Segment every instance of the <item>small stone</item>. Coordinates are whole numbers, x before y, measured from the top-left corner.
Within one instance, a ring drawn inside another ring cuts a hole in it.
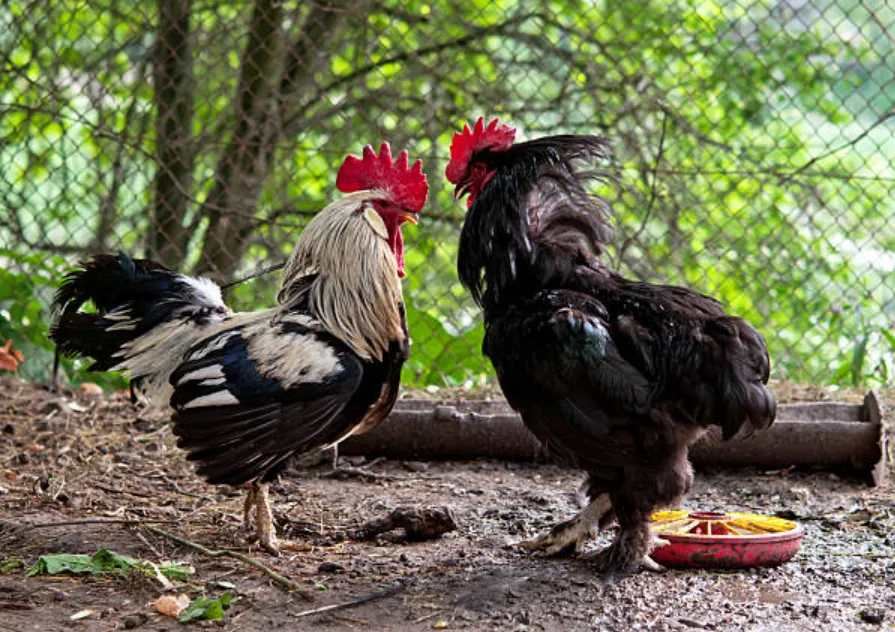
[[[83,382],[79,387],[79,391],[83,394],[90,396],[98,396],[103,394],[103,389],[95,383],[87,382]]]
[[[785,510],[780,510],[774,513],[774,516],[782,519],[791,520],[795,520],[799,518],[798,514],[794,511],[789,509],[783,509]]]
[[[868,608],[859,612],[858,615],[863,622],[871,624],[881,624],[885,618],[885,614],[884,610],[877,608]]]
[[[340,573],[345,571],[345,567],[340,564],[331,562],[323,562],[318,567],[318,572],[325,573]]]
[[[429,464],[427,463],[416,461],[406,461],[402,463],[404,468],[412,472],[416,472],[418,473],[427,471],[429,468]]]
[[[12,423],[8,423],[4,425],[2,432],[5,434],[7,434],[11,435],[15,433],[15,427]]]
[[[122,624],[125,629],[133,629],[141,626],[148,621],[148,616],[143,613],[133,613],[135,614],[130,614],[122,618]]]

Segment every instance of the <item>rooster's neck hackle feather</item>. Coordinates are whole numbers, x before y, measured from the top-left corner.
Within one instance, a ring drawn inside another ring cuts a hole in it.
[[[612,236],[609,204],[588,190],[589,181],[607,177],[601,172],[580,170],[580,163],[606,159],[609,147],[602,138],[591,136],[553,136],[517,144],[504,151],[495,153],[485,152],[473,158],[484,162],[496,172],[469,209],[462,231],[458,264],[459,277],[478,303],[487,308],[544,286],[563,287],[574,279],[580,267],[600,268],[599,260]]]
[[[311,312],[329,332],[350,346],[361,358],[381,360],[391,341],[405,338],[400,310],[402,291],[395,260],[386,238],[373,224],[378,216],[366,212],[372,209],[374,200],[383,198],[382,191],[360,191],[349,194],[323,209],[305,229],[284,269],[284,279],[278,298],[284,309],[307,300]],[[345,244],[349,245],[354,254],[345,251]]]

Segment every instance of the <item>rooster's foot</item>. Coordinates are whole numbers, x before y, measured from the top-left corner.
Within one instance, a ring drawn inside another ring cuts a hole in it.
[[[270,503],[267,484],[252,482],[249,487],[243,509],[243,519],[246,529],[254,532],[250,537],[250,541],[257,541],[262,548],[274,555],[279,555],[281,550],[282,546],[276,535],[276,528],[274,524],[272,509]]]
[[[643,557],[643,569],[659,573],[663,572],[667,569],[653,560],[650,553]],[[669,541],[657,536],[653,535],[651,543],[651,551],[662,547],[670,545]]]
[[[533,551],[542,556],[551,556],[577,553],[586,541],[592,537],[592,530],[611,507],[608,495],[602,493],[582,511],[572,519],[557,524],[546,533],[536,538],[517,543],[522,548]]]
[[[663,572],[667,569],[651,558],[649,552],[640,557],[628,548],[619,544],[617,540],[606,548],[584,556],[584,558],[593,564],[606,575],[607,580],[611,581],[634,573],[642,569],[659,573]],[[652,536],[649,550],[650,552],[656,548],[670,544],[667,540]]]

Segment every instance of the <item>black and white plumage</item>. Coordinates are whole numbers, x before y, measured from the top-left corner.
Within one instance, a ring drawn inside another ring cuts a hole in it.
[[[450,172],[459,194],[471,193],[471,202],[462,231],[458,261],[459,278],[483,308],[485,323],[484,353],[494,365],[504,396],[553,455],[586,471],[589,505],[579,515],[524,546],[550,554],[578,549],[595,528],[617,521],[621,529],[611,546],[598,555],[599,564],[610,573],[623,574],[656,564],[647,556],[655,544],[648,525],[653,510],[678,502],[690,489],[693,473],[687,458],[688,448],[711,426],[720,426],[724,438],[769,427],[775,416],[775,399],[768,388],[769,358],[763,337],[745,320],[728,315],[716,300],[684,288],[630,281],[606,267],[601,258],[610,234],[608,205],[583,187],[591,173],[580,171],[580,162],[604,159],[607,143],[598,137],[553,136],[512,145],[512,128],[491,126],[456,135]]]
[[[293,307],[292,311],[203,338],[186,352],[184,359],[171,375],[174,432],[179,438],[178,444],[189,452],[189,458],[200,463],[198,471],[210,483],[239,484],[250,480],[270,481],[290,455],[333,445],[357,429],[380,399],[393,402],[397,394],[397,377],[409,350],[406,338],[394,341],[381,359],[363,359],[306,313]]]
[[[97,255],[83,264],[81,269],[69,273],[55,294],[54,305],[60,315],[51,328],[51,338],[57,343],[53,377],[56,383],[59,357],[91,356],[95,362],[88,368],[94,371],[110,370],[118,361],[113,356],[126,342],[142,335],[166,320],[177,319],[190,320],[200,325],[218,321],[230,313],[222,299],[220,288],[210,280],[178,274],[151,260],[132,258],[121,252],[117,255]],[[97,313],[85,313],[77,311],[87,302],[94,304]],[[139,382],[139,376],[134,375],[134,382]]]
[[[265,483],[273,479],[291,456],[333,445],[351,434],[372,427],[388,414],[397,398],[401,367],[408,356],[409,344],[399,276],[403,271],[402,239],[394,234],[404,221],[413,221],[425,200],[425,178],[417,164],[409,170],[404,152],[393,167],[385,144],[373,174],[366,178],[367,164],[355,159],[346,195],[321,211],[305,228],[286,266],[277,308],[233,314],[220,299],[220,289],[208,280],[186,277],[150,261],[100,254],[66,277],[55,298],[59,315],[50,333],[62,355],[93,357],[95,370],[123,370],[139,383],[154,404],[172,410],[173,434],[210,484],[252,485],[245,510],[255,507],[257,535],[265,549],[278,550]],[[88,300],[98,308],[95,314],[77,311]],[[388,178],[401,179],[404,189],[394,193]],[[405,189],[412,188],[414,199],[405,203]],[[354,190],[370,179],[372,189]]]

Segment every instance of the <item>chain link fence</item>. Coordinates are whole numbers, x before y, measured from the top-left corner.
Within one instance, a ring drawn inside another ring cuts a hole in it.
[[[551,133],[598,133],[611,139],[615,151],[608,167],[618,179],[605,187],[616,213],[615,265],[628,275],[654,282],[684,284],[716,297],[761,328],[771,346],[775,376],[800,383],[862,385],[895,382],[895,74],[895,5],[867,0],[526,0],[332,0],[328,2],[159,0],[153,4],[97,0],[0,1],[0,338],[13,340],[27,358],[20,371],[31,379],[46,379],[53,350],[46,338],[49,295],[66,267],[90,253],[119,249],[224,282],[285,259],[309,217],[335,197],[335,172],[344,156],[385,139],[423,159],[432,188],[419,227],[408,227],[405,293],[414,346],[404,379],[407,386],[486,385],[493,377],[480,352],[480,317],[457,280],[454,259],[464,206],[453,201],[443,175],[453,132],[481,115],[499,117],[517,127],[523,139]],[[236,286],[226,298],[236,308],[255,309],[272,304],[279,275],[273,274]],[[78,378],[79,365],[67,365],[70,378]]]

